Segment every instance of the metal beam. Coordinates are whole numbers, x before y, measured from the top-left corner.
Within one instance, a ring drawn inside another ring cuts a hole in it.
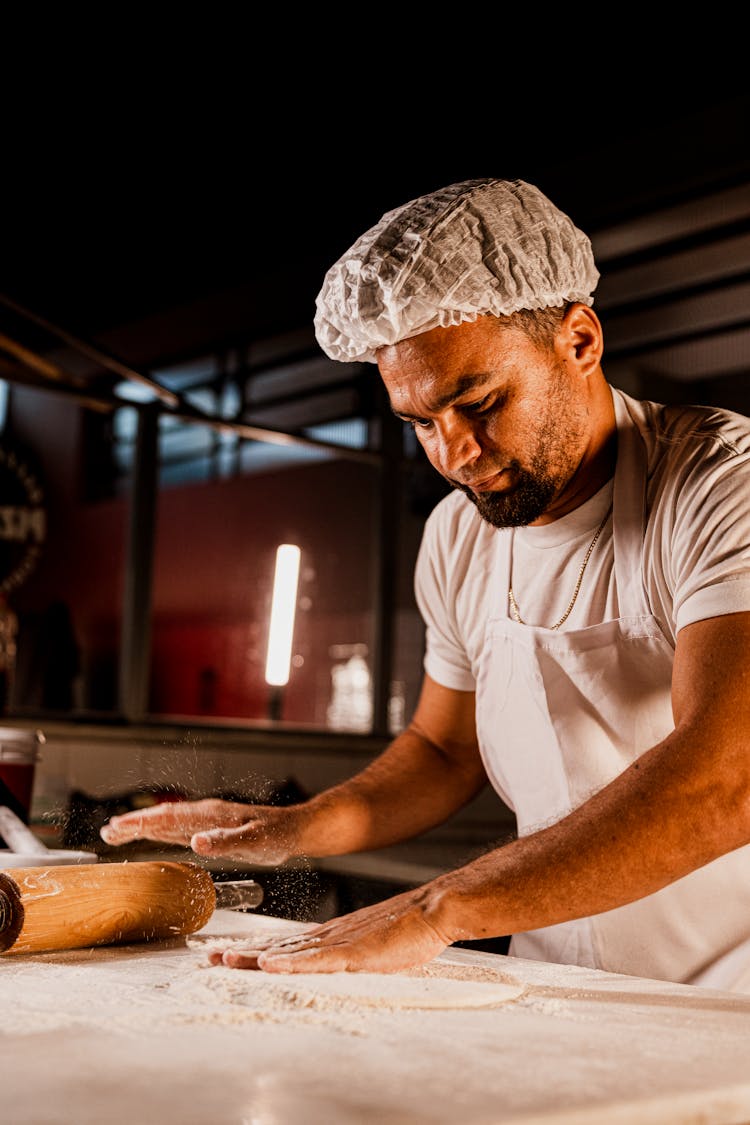
[[[391,686],[393,675],[393,652],[395,627],[399,542],[399,522],[403,424],[392,414],[384,386],[378,381],[375,397],[380,425],[380,471],[377,477],[373,521],[373,541],[374,562],[373,583],[374,651],[372,661],[373,683],[373,720],[371,734],[386,737],[389,733],[389,709]]]
[[[158,402],[139,406],[134,468],[130,501],[129,524],[126,554],[119,678],[119,710],[127,721],[143,721],[148,714],[151,655],[151,616],[153,563],[158,487],[158,427],[160,408]]]
[[[31,310],[25,308],[5,295],[0,294],[0,302],[14,312],[42,328],[51,335],[67,344],[99,365],[122,378],[146,385],[166,406],[175,407],[180,405],[180,398],[155,380],[125,364],[117,358],[110,355],[97,346],[53,324]]]

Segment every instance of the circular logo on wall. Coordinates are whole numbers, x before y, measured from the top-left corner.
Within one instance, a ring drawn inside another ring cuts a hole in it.
[[[0,442],[0,594],[8,594],[22,584],[37,564],[46,537],[47,523],[44,495],[39,473],[33,466],[29,457],[20,450],[4,442]]]

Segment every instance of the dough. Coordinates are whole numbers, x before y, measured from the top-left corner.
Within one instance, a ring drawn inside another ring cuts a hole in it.
[[[504,981],[465,981],[448,978],[360,972],[341,972],[312,974],[298,973],[256,973],[250,969],[249,973],[262,988],[282,992],[286,1001],[303,1007],[362,1006],[398,1009],[465,1009],[496,1006],[518,998],[524,991],[524,985],[512,979]]]

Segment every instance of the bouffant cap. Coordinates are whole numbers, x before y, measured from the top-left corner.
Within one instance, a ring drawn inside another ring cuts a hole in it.
[[[536,187],[520,180],[474,179],[451,185],[413,200],[383,215],[380,221],[356,241],[328,271],[316,302],[315,331],[319,345],[330,358],[345,362],[375,362],[378,349],[441,326],[458,325],[484,315],[505,316],[517,311],[561,306],[569,300],[593,305],[593,293],[599,278],[589,238]]]

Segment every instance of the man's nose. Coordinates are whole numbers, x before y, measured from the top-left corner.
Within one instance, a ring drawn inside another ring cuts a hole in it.
[[[442,426],[439,431],[440,443],[439,451],[441,468],[448,475],[453,475],[459,470],[477,460],[481,455],[481,447],[471,426],[464,420],[455,420]]]

